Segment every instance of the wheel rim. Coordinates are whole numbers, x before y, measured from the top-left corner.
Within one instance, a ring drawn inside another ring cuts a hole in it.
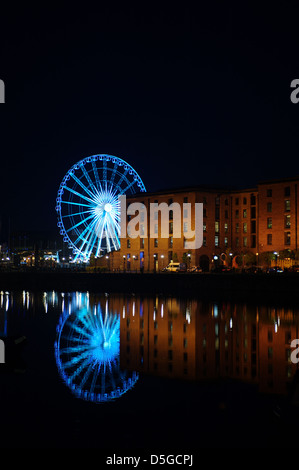
[[[101,154],[88,157],[78,162],[67,172],[60,185],[56,201],[56,210],[58,217],[58,226],[63,239],[73,251],[75,256],[74,261],[80,260],[88,261],[92,253],[97,257],[120,248],[120,206],[118,198],[121,195],[145,192],[145,187],[140,177],[134,169],[122,159],[114,156]]]

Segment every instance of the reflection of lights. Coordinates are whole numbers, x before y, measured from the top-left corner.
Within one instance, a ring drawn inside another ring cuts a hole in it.
[[[233,325],[233,320],[234,319],[230,318],[229,326],[231,330]]]
[[[5,307],[5,311],[7,312],[9,307],[9,297],[10,296],[6,295]]]
[[[216,304],[214,304],[212,308],[212,317],[213,315],[216,319],[218,316],[218,305]]]
[[[275,334],[278,330],[278,327],[277,322],[275,322],[274,328]]]
[[[187,306],[185,316],[188,323],[189,325],[191,321],[190,308],[188,307]]]
[[[164,305],[162,301],[161,308],[161,318],[163,318],[164,312]]]
[[[135,316],[135,301],[133,301],[132,310],[132,315]]]
[[[122,318],[125,318],[125,304],[123,307]]]
[[[120,349],[120,315],[109,312],[108,299],[103,311],[99,302],[93,309],[87,308],[87,298],[83,293],[82,300],[82,309],[77,309],[74,302],[71,316],[66,314],[62,314],[57,325],[57,336],[55,344],[55,353],[57,365],[61,376],[74,395],[80,398],[97,403],[108,401],[119,397],[133,387],[139,376],[136,372],[127,372],[120,369],[119,359]],[[98,311],[96,316],[91,313]]]

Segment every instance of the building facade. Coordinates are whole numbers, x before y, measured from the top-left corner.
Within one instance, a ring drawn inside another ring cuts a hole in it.
[[[298,248],[298,189],[299,177],[261,182],[254,188],[236,190],[202,187],[185,188],[151,193],[144,193],[127,198],[127,206],[134,202],[143,203],[145,210],[140,219],[140,236],[133,238],[128,233],[126,238],[121,238],[121,250],[108,254],[101,261],[100,265],[107,265],[108,270],[135,271],[161,271],[171,262],[182,262],[189,266],[200,266],[205,272],[220,264],[228,266],[240,267],[250,264],[261,266],[267,264],[287,264],[287,259],[296,259]],[[165,203],[169,206],[173,203],[178,203],[181,208],[181,237],[173,237],[173,211],[169,210],[169,236],[165,238],[161,236],[162,212],[158,211],[151,234],[149,234],[151,205]],[[199,249],[186,249],[186,232],[195,228],[194,203],[203,203],[203,244]],[[186,203],[191,203],[191,219],[184,208]],[[127,225],[133,216],[127,215]]]

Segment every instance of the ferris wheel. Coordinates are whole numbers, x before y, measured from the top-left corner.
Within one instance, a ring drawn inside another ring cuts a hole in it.
[[[60,376],[76,397],[96,403],[101,403],[113,400],[121,396],[133,387],[140,376],[135,371],[129,372],[120,368],[120,316],[109,311],[107,302],[104,311],[99,304],[92,307],[86,302],[78,308],[65,309],[59,320],[56,331],[55,352],[56,362]]]
[[[92,253],[97,257],[120,248],[120,205],[118,196],[128,194],[134,194],[138,192],[145,192],[145,187],[139,175],[128,163],[117,157],[104,154],[89,156],[74,164],[64,177],[59,188],[56,201],[56,210],[58,217],[58,226],[63,239],[73,251],[75,256],[74,261],[79,260],[88,261]]]

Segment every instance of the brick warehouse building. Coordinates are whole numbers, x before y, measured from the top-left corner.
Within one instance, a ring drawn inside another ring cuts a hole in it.
[[[272,263],[288,266],[296,262],[289,259],[297,257],[298,243],[297,221],[298,217],[298,189],[299,177],[260,182],[254,189],[231,190],[227,188],[214,188],[202,186],[138,194],[127,198],[127,205],[136,202],[143,203],[146,209],[146,216],[149,220],[150,203],[167,203],[178,202],[183,209],[183,203],[191,203],[191,225],[194,230],[194,203],[198,202],[203,203],[203,244],[200,249],[186,250],[184,233],[186,228],[185,214],[182,209],[181,238],[173,238],[172,215],[170,210],[169,238],[161,238],[161,214],[160,211],[155,226],[156,237],[144,237],[121,239],[121,249],[117,252],[111,253],[96,261],[97,265],[106,266],[109,270],[144,271],[158,271],[167,266],[170,261],[185,262],[191,266],[199,266],[206,271],[216,264],[222,263],[227,265],[240,266],[247,264],[264,265]],[[140,219],[144,224],[149,221]],[[127,221],[131,220],[129,215]]]

